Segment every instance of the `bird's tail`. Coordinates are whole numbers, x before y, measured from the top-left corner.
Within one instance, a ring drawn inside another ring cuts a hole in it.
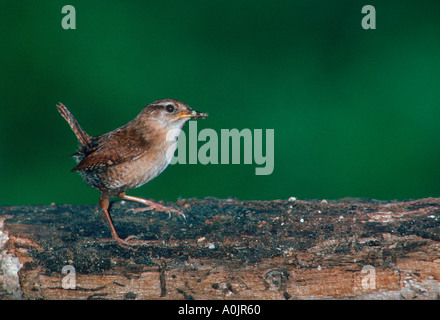
[[[82,147],[87,147],[89,144],[91,139],[89,135],[83,130],[75,118],[67,108],[67,107],[60,102],[57,104],[57,108],[59,112],[68,123],[72,129],[78,139],[81,146]]]

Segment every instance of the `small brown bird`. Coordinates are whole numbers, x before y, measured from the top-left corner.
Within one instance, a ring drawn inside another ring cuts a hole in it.
[[[71,113],[62,103],[58,103],[57,108],[61,115],[66,119],[79,141],[79,151],[72,155],[77,159],[78,165],[71,170],[79,172],[86,183],[100,191],[101,195],[99,204],[109,225],[112,236],[120,245],[125,246],[131,236],[123,241],[117,234],[108,210],[110,197],[115,196],[127,200],[139,202],[148,206],[136,211],[156,210],[169,213],[174,212],[184,216],[182,212],[175,209],[163,206],[142,198],[126,195],[125,191],[139,187],[156,177],[166,168],[171,160],[177,145],[177,135],[189,119],[206,118],[207,114],[193,110],[184,103],[173,99],[162,99],[154,102],[145,107],[134,119],[123,126],[105,134],[93,137],[88,135],[81,127]]]

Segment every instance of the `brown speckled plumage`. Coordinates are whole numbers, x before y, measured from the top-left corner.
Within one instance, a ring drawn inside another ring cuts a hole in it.
[[[117,196],[124,199],[141,202],[156,210],[169,212],[176,212],[183,215],[180,211],[162,206],[145,199],[125,195],[125,191],[141,186],[157,176],[166,168],[177,145],[176,139],[171,139],[169,133],[176,134],[190,118],[197,119],[208,115],[192,110],[182,102],[172,99],[165,99],[153,102],[143,109],[136,118],[125,125],[110,132],[99,136],[91,137],[83,130],[68,109],[61,102],[56,107],[69,124],[77,137],[79,142],[79,151],[72,155],[78,160],[78,165],[71,170],[80,173],[84,181],[101,192],[100,205],[109,224],[114,239],[122,246],[128,243],[118,237],[108,212],[109,200],[111,196]]]

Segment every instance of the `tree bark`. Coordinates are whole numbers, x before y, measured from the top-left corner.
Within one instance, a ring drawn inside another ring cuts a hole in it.
[[[244,201],[230,199],[181,199],[175,204],[166,204],[181,208],[188,218],[156,212],[133,213],[128,210],[140,205],[121,201],[115,201],[109,209],[120,238],[136,235],[133,247],[123,248],[110,238],[110,233],[97,205],[76,205],[12,206],[0,207],[0,298],[5,299],[277,299],[440,299],[440,200],[435,198],[403,201],[381,201],[365,199],[342,199],[333,201],[305,200]]]

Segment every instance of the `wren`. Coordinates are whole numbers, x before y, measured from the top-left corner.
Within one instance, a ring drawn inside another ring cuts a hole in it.
[[[90,136],[84,131],[69,110],[61,103],[57,103],[58,110],[71,127],[79,142],[79,150],[72,155],[79,163],[71,171],[79,172],[83,180],[89,185],[99,190],[101,194],[99,204],[109,225],[112,237],[122,246],[127,246],[131,236],[124,240],[119,237],[117,233],[109,213],[109,201],[112,196],[116,196],[122,199],[139,202],[148,207],[135,209],[137,212],[151,210],[155,210],[169,213],[173,212],[185,216],[182,212],[173,208],[163,206],[146,199],[126,195],[125,191],[139,187],[156,177],[167,167],[177,146],[177,135],[189,119],[207,118],[207,114],[192,110],[189,106],[180,101],[172,99],[164,99],[150,103],[131,121],[121,127],[102,135],[96,136]]]

